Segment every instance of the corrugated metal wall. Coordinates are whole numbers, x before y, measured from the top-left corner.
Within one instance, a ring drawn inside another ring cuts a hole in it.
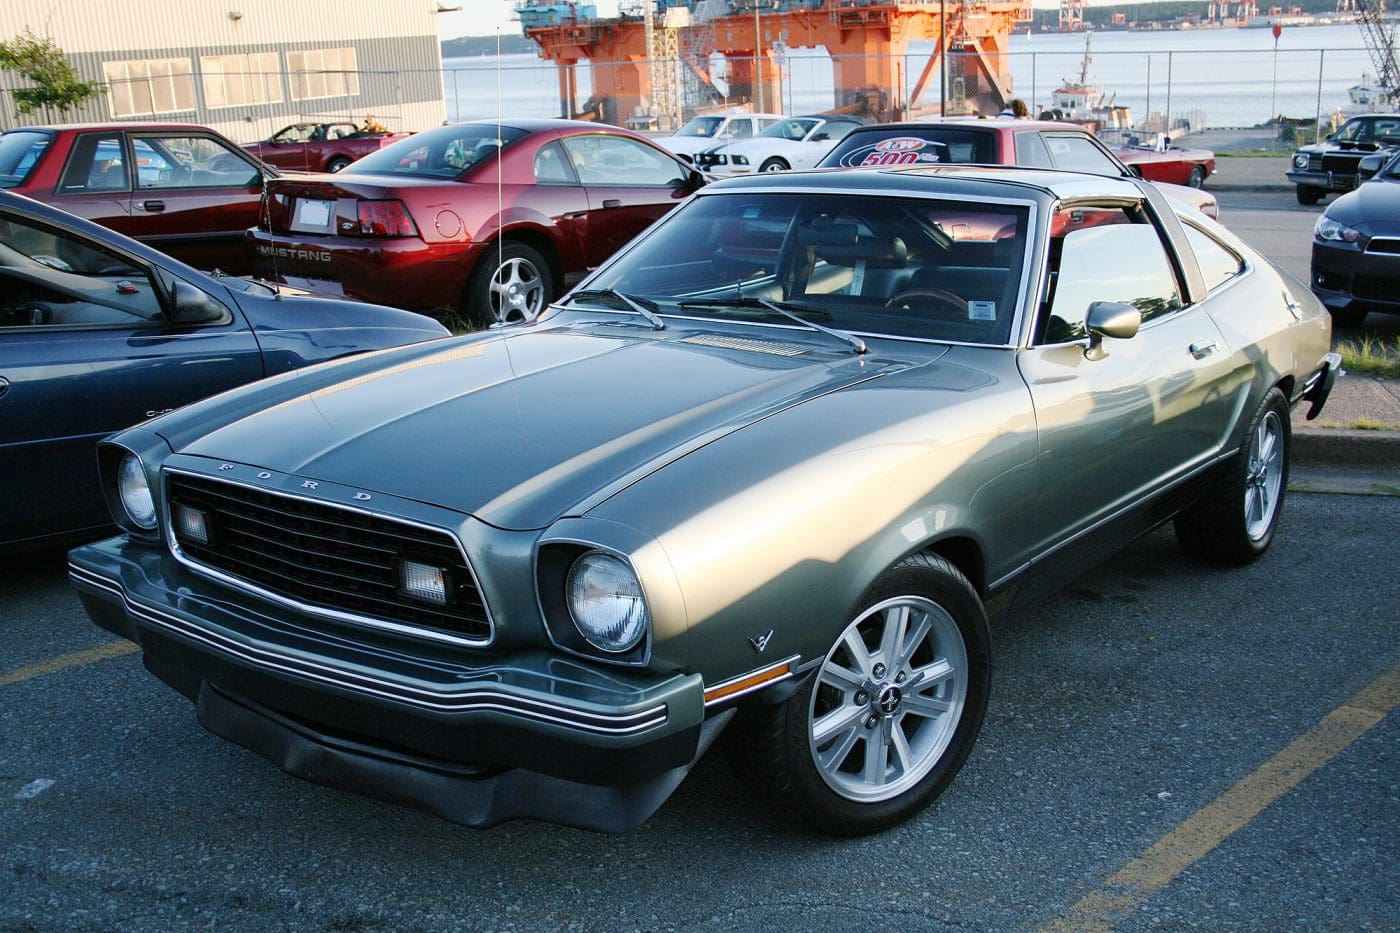
[[[430,0],[141,0],[140,4],[97,0],[0,0],[0,38],[15,37],[25,29],[54,39],[84,79],[102,81],[104,61],[185,58],[194,71],[194,110],[131,118],[208,124],[241,142],[263,138],[272,130],[295,120],[320,116],[359,119],[370,114],[393,129],[422,130],[446,119],[437,24]],[[360,82],[358,95],[293,101],[285,74],[281,76],[282,102],[207,108],[200,73],[200,56],[274,51],[285,71],[288,51],[345,47],[355,48]],[[0,129],[44,121],[40,118],[17,120],[8,91],[25,83],[18,76],[0,71]],[[67,122],[105,122],[117,119],[105,94],[64,117]]]

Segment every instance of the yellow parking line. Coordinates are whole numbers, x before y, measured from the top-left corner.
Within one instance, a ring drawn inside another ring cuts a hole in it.
[[[30,666],[19,668],[0,674],[0,688],[59,671],[129,654],[138,651],[139,647],[131,642],[122,640],[111,642],[89,649],[64,655]]]
[[[1324,765],[1400,706],[1400,664],[1397,664],[1249,775],[1202,808],[1070,908],[1066,914],[1045,929],[1056,931],[1107,930],[1290,790]]]

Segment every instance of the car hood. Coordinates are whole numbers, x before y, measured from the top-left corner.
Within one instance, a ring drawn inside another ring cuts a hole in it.
[[[285,382],[281,400],[176,447],[178,452],[250,465],[451,508],[506,529],[541,529],[600,493],[620,489],[691,450],[775,412],[840,388],[911,367],[911,361],[859,355],[822,345],[830,338],[762,328],[753,339],[736,339],[732,331],[652,330],[634,324],[572,323],[437,343],[422,352],[399,355],[377,368],[313,369],[314,379]]]
[[[1369,235],[1395,236],[1400,233],[1400,181],[1379,180],[1367,182],[1339,198],[1325,210],[1326,215],[1337,221],[1362,230]]]

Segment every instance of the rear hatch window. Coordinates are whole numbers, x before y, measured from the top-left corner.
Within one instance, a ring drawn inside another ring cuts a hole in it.
[[[932,126],[924,127],[893,126],[852,132],[821,160],[818,167],[881,167],[920,164],[995,164],[999,162],[995,137],[992,133],[969,129]]]
[[[0,188],[12,188],[24,183],[44,152],[51,142],[49,134],[30,131],[6,132],[0,139]]]

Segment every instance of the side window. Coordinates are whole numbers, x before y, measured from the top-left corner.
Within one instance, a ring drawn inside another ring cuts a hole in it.
[[[1044,140],[1052,156],[1055,167],[1066,170],[1116,177],[1122,174],[1116,163],[1088,137],[1077,135],[1059,135],[1047,134]]]
[[[731,134],[734,140],[749,138],[753,136],[753,125],[752,118],[746,117],[732,119],[723,132]]]
[[[1032,131],[1015,133],[1015,141],[1016,163],[1023,166],[1048,168],[1054,167],[1049,151],[1039,132]]]
[[[90,241],[34,224],[28,220],[0,215],[0,327],[159,326],[164,320],[159,295],[144,268]]]
[[[132,149],[137,173],[137,188],[144,190],[229,187],[248,188],[258,181],[259,171],[221,141],[204,136],[142,136],[132,138]]]
[[[540,149],[534,158],[534,175],[537,183],[551,185],[571,185],[576,184],[563,152],[557,143],[550,143]]]
[[[1173,267],[1156,228],[1150,224],[1121,222],[1069,229],[1063,236],[1052,239],[1050,279],[1052,283],[1048,314],[1042,329],[1043,342],[1052,344],[1077,340],[1087,336],[1085,321],[1090,304],[1100,301],[1120,302],[1138,308],[1144,323],[1182,308],[1181,293]]]
[[[1188,242],[1199,264],[1207,289],[1212,290],[1230,280],[1244,270],[1244,262],[1239,256],[1208,234],[1188,223],[1183,223]]]
[[[62,194],[121,191],[130,189],[124,160],[120,134],[93,134],[80,135],[75,142],[58,190]]]
[[[684,174],[679,164],[671,159],[632,139],[602,135],[586,135],[569,138],[562,141],[580,181],[583,185],[673,188],[684,182]]]

